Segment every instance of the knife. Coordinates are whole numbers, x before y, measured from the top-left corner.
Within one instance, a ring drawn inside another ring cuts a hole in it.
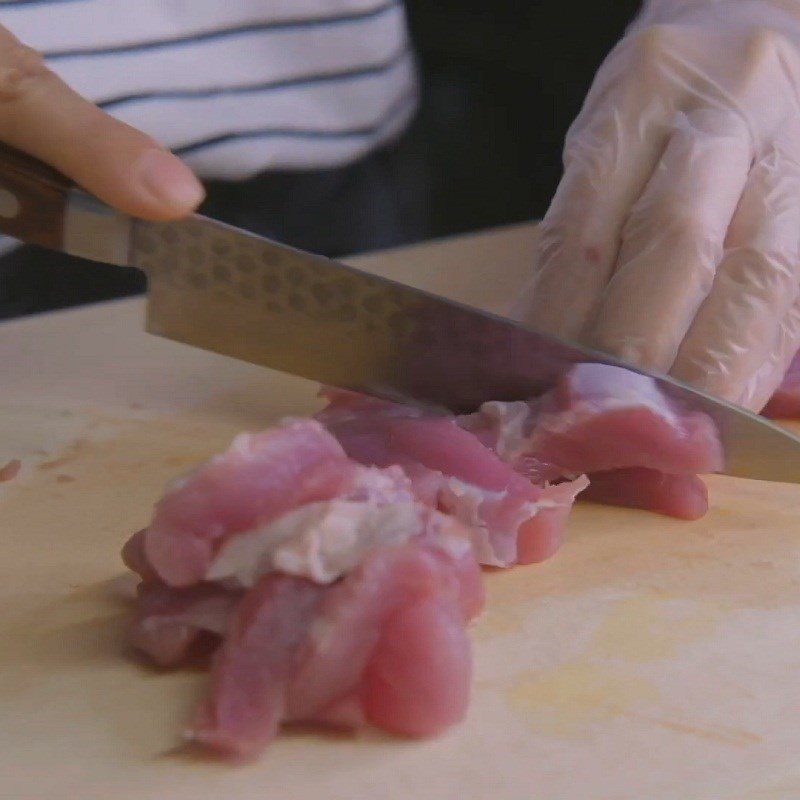
[[[146,330],[154,334],[334,386],[393,399],[443,406],[454,411],[471,411],[487,400],[520,400],[542,393],[575,363],[594,362],[623,367],[651,377],[665,394],[689,409],[706,412],[718,426],[726,456],[725,474],[758,479],[800,483],[800,438],[761,417],[662,375],[655,375],[611,357],[474,308],[270,240],[199,215],[167,223],[136,220],[111,209],[43,163],[0,144],[0,232],[20,240],[96,261],[142,269],[148,278]]]

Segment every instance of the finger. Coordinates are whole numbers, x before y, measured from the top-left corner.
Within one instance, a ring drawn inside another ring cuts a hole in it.
[[[50,164],[105,202],[129,214],[152,219],[169,219],[187,214],[199,204],[203,196],[202,186],[187,166],[144,134],[114,119],[77,94],[46,67],[40,55],[22,44],[5,29],[0,28],[0,139]]]
[[[660,157],[669,135],[670,125],[682,93],[669,87],[670,78],[664,71],[658,54],[669,51],[669,32],[658,29],[641,42],[631,44],[617,55],[630,72],[620,75],[616,64],[603,65],[583,110],[569,131],[564,153],[565,169],[560,185],[539,228],[533,275],[511,311],[513,316],[546,331],[573,339],[584,326],[611,274],[617,257],[622,227],[631,206],[644,187]],[[635,57],[629,52],[634,45],[638,49]]]
[[[603,294],[597,312],[583,336],[589,345],[655,371],[668,372],[674,361],[680,345],[700,305],[710,291],[717,265],[721,259],[726,232],[743,189],[753,155],[748,127],[733,113],[707,107],[679,117],[675,130],[655,172],[625,223],[617,266]]]
[[[724,257],[717,271],[711,291],[698,312],[681,346],[671,372],[676,377],[726,399],[735,400],[745,393],[753,400],[764,380],[755,378],[782,347],[780,329],[800,293],[800,164],[776,148],[758,161],[752,169],[726,238]]]

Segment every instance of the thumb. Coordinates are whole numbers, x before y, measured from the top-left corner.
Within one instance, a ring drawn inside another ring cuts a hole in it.
[[[28,153],[51,165],[106,203],[130,215],[155,220],[165,220],[183,216],[194,210],[204,198],[203,186],[187,166],[145,134],[113,118],[83,98],[46,67],[40,54],[22,44],[7,30],[0,26],[0,140]]]

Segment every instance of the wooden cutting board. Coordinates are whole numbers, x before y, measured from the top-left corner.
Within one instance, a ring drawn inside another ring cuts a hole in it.
[[[474,627],[476,671],[472,709],[465,723],[436,742],[407,742],[370,732],[353,738],[299,730],[287,734],[256,764],[238,769],[189,757],[177,749],[181,725],[206,683],[202,672],[159,673],[137,662],[125,648],[126,591],[118,550],[128,534],[145,523],[165,481],[222,448],[237,431],[316,409],[314,385],[142,334],[142,303],[134,299],[0,325],[0,459],[22,458],[20,477],[0,487],[0,797],[9,799],[266,800],[277,798],[472,800],[790,798],[800,797],[800,487],[721,479],[711,480],[712,510],[704,520],[690,524],[627,510],[580,506],[571,519],[568,543],[550,563],[488,575],[488,608]],[[497,310],[516,294],[529,260],[534,228],[524,226],[353,260],[391,276]]]

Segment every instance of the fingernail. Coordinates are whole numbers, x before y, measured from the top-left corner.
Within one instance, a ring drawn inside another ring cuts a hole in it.
[[[135,174],[144,190],[160,203],[167,205],[176,210],[189,211],[196,207],[206,195],[203,186],[190,169],[174,155],[164,151],[153,149],[145,152],[137,161],[135,167]]]

